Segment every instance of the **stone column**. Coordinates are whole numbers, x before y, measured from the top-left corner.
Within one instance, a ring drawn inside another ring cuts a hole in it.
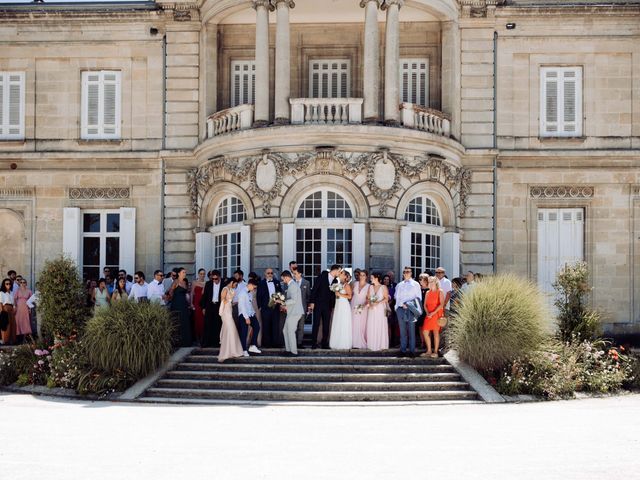
[[[399,27],[399,11],[405,0],[384,0],[383,10],[386,10],[386,28],[385,51],[385,88],[384,115],[385,123],[394,125],[399,123],[400,118],[399,107],[399,58],[400,50]]]
[[[289,104],[290,90],[290,33],[289,10],[295,6],[294,0],[275,0],[277,20],[276,34],[275,85],[275,123],[282,124],[286,124],[290,122],[290,108]]]
[[[254,126],[266,126],[269,122],[269,25],[268,15],[269,10],[274,10],[269,0],[253,0],[253,7],[256,11],[255,55],[255,94],[254,103],[255,107],[254,120]]]
[[[360,6],[365,8],[364,54],[364,83],[363,87],[364,99],[364,122],[376,122],[379,118],[379,72],[380,68],[379,55],[379,36],[378,21],[377,17],[380,0],[361,0]]]

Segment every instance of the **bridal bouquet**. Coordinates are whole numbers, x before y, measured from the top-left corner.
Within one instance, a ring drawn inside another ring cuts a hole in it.
[[[375,295],[372,295],[369,299],[371,304],[378,302],[379,298]]]
[[[275,305],[284,303],[286,299],[283,293],[279,292],[277,292],[272,295],[271,296],[268,305],[269,308],[273,308]]]
[[[343,287],[344,286],[340,283],[335,283],[330,286],[330,290],[335,293],[341,292]]]
[[[355,312],[358,314],[362,314],[366,305],[362,304],[360,304],[355,307]]]

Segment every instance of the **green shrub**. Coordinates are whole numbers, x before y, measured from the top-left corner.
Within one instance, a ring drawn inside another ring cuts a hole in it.
[[[461,297],[450,331],[451,345],[458,351],[460,358],[479,370],[486,372],[502,368],[519,357],[525,356],[539,347],[545,336],[545,332],[549,327],[549,315],[542,295],[535,285],[514,275],[508,274],[485,278]]]
[[[77,389],[79,378],[82,372],[86,367],[86,361],[81,343],[77,341],[75,335],[67,339],[60,339],[52,346],[52,358],[50,364],[50,374],[46,385],[51,388],[58,387],[72,389]]]
[[[16,354],[14,349],[10,351],[6,351],[0,352],[0,386],[6,386],[15,383],[18,378],[19,374],[16,368],[15,360]]]
[[[76,332],[80,332],[91,312],[86,305],[86,292],[79,275],[77,267],[73,261],[66,257],[60,257],[46,262],[39,278],[39,287],[40,297],[38,307],[39,312],[42,317],[42,333],[45,339],[51,344],[55,337],[68,337]]]
[[[587,264],[582,261],[572,265],[566,265],[558,274],[556,281],[553,285],[557,292],[557,297],[555,304],[558,310],[558,333],[561,340],[565,342],[572,342],[575,336],[581,339],[592,340],[597,339],[601,333],[601,326],[600,315],[597,311],[587,308],[587,294],[592,290],[588,282],[589,272]]]
[[[142,378],[156,369],[166,361],[171,352],[172,323],[169,312],[162,306],[152,303],[116,302],[109,308],[97,309],[94,317],[87,323],[82,340],[87,359],[91,367],[108,374],[120,371],[137,379]]]

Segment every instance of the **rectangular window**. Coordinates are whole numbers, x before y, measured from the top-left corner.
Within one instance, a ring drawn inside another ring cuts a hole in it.
[[[222,272],[222,275],[229,277],[237,270],[241,268],[242,260],[242,235],[240,231],[233,232],[216,235],[214,238],[214,267]]]
[[[120,211],[82,211],[82,237],[81,252],[83,278],[95,280],[101,278],[104,267],[109,267],[112,272],[119,270],[120,260]]]
[[[410,255],[411,266],[415,276],[428,270],[434,271],[440,265],[440,235],[418,232],[411,232]]]
[[[121,71],[87,71],[82,73],[82,127],[81,138],[86,139],[120,139],[121,107]]]
[[[350,60],[346,59],[337,59],[333,60],[316,60],[310,61],[309,68],[309,96],[312,98],[345,98],[350,96],[351,92],[350,84],[351,80],[350,71]]]
[[[582,136],[582,67],[542,67],[541,73],[540,122],[540,137],[577,137]]]
[[[429,107],[429,98],[428,94],[429,84],[429,65],[428,58],[416,59],[405,59],[400,59],[400,102],[411,103],[425,107]]]
[[[0,72],[0,140],[24,139],[25,95],[25,72]]]
[[[255,96],[255,61],[251,60],[244,60],[240,61],[231,61],[231,90],[230,94],[231,102],[231,107],[246,104],[253,104]]]

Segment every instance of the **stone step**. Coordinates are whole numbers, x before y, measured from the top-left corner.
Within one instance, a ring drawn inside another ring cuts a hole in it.
[[[455,369],[447,364],[401,364],[379,365],[327,364],[304,364],[298,363],[276,364],[242,362],[244,363],[203,363],[181,362],[176,366],[176,370],[189,370],[218,372],[216,371],[273,372],[335,373],[339,372],[352,373],[390,373],[394,374],[413,373],[455,373]]]
[[[332,401],[339,402],[352,401],[356,402],[383,401],[436,401],[477,400],[477,392],[464,390],[412,391],[298,391],[274,390],[226,390],[204,389],[182,389],[153,387],[147,390],[145,397],[159,399],[178,399],[182,398],[192,400],[197,399],[243,401],[300,401],[305,402],[309,401],[318,402]]]
[[[442,391],[444,390],[451,391],[469,390],[469,385],[465,382],[351,382],[338,381],[334,382],[258,381],[201,380],[163,379],[156,383],[156,388],[224,390],[234,390],[249,391],[253,390],[270,391],[332,391],[336,392],[359,391]]]
[[[306,348],[298,350],[299,357],[314,356],[346,356],[351,358],[363,356],[366,357],[393,357],[397,358],[400,352],[400,349],[390,349],[379,351],[372,351],[365,349],[336,350],[330,349],[315,349]],[[192,351],[191,355],[217,356],[219,348],[197,348]],[[264,355],[281,355],[285,350],[281,348],[260,348]],[[425,350],[421,350],[416,353],[423,353]]]
[[[191,380],[219,380],[242,381],[288,381],[307,382],[330,381],[337,382],[341,381],[348,382],[452,382],[460,381],[461,377],[456,373],[335,373],[278,372],[268,371],[263,372],[223,371],[211,372],[207,371],[173,370],[166,373],[165,378]]]
[[[291,357],[280,355],[253,355],[249,357],[235,358],[225,360],[224,364],[268,364],[272,365],[281,364],[323,364],[327,365],[340,364],[358,365],[363,364],[388,365],[403,365],[407,364],[426,365],[440,365],[448,363],[444,358],[433,359],[429,358],[406,358],[384,357],[358,356],[351,357],[343,356],[311,356]],[[187,363],[219,363],[217,356],[209,355],[190,355],[184,361]]]
[[[281,402],[258,400],[218,399],[175,397],[140,397],[135,401],[145,403],[156,404],[160,403],[178,405],[233,405],[237,406],[248,405],[269,405],[277,403],[286,403],[287,406],[302,406],[314,402],[318,404],[320,401],[291,401]],[[366,402],[370,405],[383,406],[395,406],[418,405],[428,406],[441,405],[475,405],[485,403],[477,399],[471,399],[431,400],[427,399],[425,400],[398,401],[378,400],[374,402]],[[363,402],[349,400],[337,401],[328,401],[321,401],[323,406],[362,406]]]

